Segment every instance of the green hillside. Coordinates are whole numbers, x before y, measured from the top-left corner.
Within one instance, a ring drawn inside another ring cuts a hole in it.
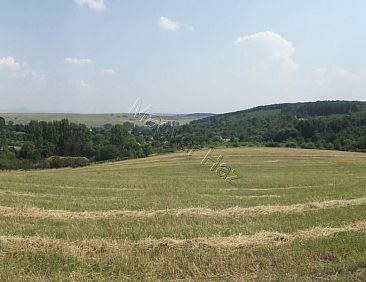
[[[366,151],[366,102],[348,101],[321,101],[317,102],[278,104],[258,107],[247,110],[218,115],[191,122],[190,127],[186,132],[191,132],[191,139],[196,140],[204,136],[204,142],[209,143],[219,139],[228,139],[233,142],[249,142],[271,146],[281,146],[311,148],[362,151]]]

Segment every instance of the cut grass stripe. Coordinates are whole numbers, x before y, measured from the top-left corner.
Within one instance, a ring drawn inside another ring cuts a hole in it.
[[[133,210],[118,210],[89,212],[75,212],[63,210],[47,210],[33,207],[31,208],[19,208],[0,206],[0,214],[9,217],[35,218],[48,219],[58,219],[62,220],[71,219],[101,219],[119,217],[136,217],[145,218],[157,216],[171,215],[172,216],[199,216],[222,217],[229,217],[238,216],[242,217],[249,216],[255,217],[253,216],[267,215],[279,213],[286,214],[300,213],[310,211],[329,209],[340,208],[350,206],[356,206],[366,204],[366,197],[347,200],[335,200],[320,202],[313,202],[283,206],[258,206],[245,208],[235,207],[218,210],[207,208],[189,208],[143,211]]]
[[[70,242],[65,240],[37,237],[0,236],[0,244],[11,248],[20,249],[28,248],[34,251],[38,250],[43,252],[51,250],[60,250],[68,252],[78,256],[88,254],[95,255],[103,253],[112,253],[139,248],[143,249],[168,247],[172,248],[177,247],[197,248],[202,247],[210,247],[218,249],[237,248],[243,248],[261,246],[276,246],[297,241],[301,241],[332,236],[342,233],[349,232],[362,232],[366,231],[366,221],[360,221],[341,227],[334,228],[332,227],[324,227],[320,226],[305,230],[301,230],[293,233],[284,233],[264,231],[251,235],[236,235],[225,237],[204,237],[189,239],[178,239],[170,238],[154,239],[148,238],[135,242],[126,240],[122,241],[108,240],[86,240]]]

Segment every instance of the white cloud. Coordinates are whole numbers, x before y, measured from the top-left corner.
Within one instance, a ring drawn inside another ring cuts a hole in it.
[[[0,71],[5,71],[15,73],[27,68],[27,64],[25,63],[20,63],[16,61],[13,57],[3,57],[5,58],[0,58]]]
[[[261,64],[254,69],[275,69],[285,74],[291,73],[297,70],[298,66],[295,62],[293,58],[295,51],[293,44],[279,34],[269,31],[265,31],[237,38],[233,43],[238,46],[243,46],[254,45],[257,50],[261,50],[262,52],[259,64]]]
[[[69,58],[65,58],[64,61],[66,63],[78,66],[85,65],[87,65],[92,64],[92,60],[88,59]]]
[[[342,67],[330,68],[321,67],[309,76],[306,77],[306,83],[304,89],[308,94],[314,96],[317,100],[324,99],[333,99],[350,100],[350,99],[357,100],[365,100],[366,82],[366,74],[362,72],[354,72],[346,69]]]
[[[322,75],[328,72],[328,69],[325,67],[320,67],[316,69],[316,73],[319,73],[317,74]]]
[[[350,80],[353,79],[357,79],[358,77],[358,75],[344,68],[340,68],[340,67],[335,70],[335,71],[337,75],[344,79]]]
[[[44,74],[40,74],[35,72],[29,67],[27,63],[23,62],[18,62],[15,58],[11,57],[2,57],[4,58],[0,58],[0,74],[4,77],[12,79],[29,79],[30,82],[44,83],[46,79],[46,77]]]
[[[163,29],[172,30],[170,31],[178,30],[181,26],[182,24],[180,22],[176,21],[174,21],[166,17],[160,17],[159,22],[159,26]]]
[[[348,81],[352,81],[354,82],[363,78],[361,74],[357,74],[346,69],[342,67],[338,67],[333,69],[329,69],[324,67],[321,67],[315,70],[315,78],[319,81],[331,80],[336,81],[341,81],[339,80]]]
[[[102,11],[106,9],[106,4],[105,6],[104,0],[74,0],[74,2],[81,6],[83,5],[87,5],[90,9],[97,11]]]
[[[158,21],[159,26],[163,29],[173,31],[175,31],[183,28],[188,30],[193,32],[194,28],[192,25],[185,24],[178,21],[173,20],[168,18],[169,17],[160,17],[160,19]]]
[[[269,67],[265,62],[261,61],[259,62],[250,68],[254,72],[265,72],[269,70]]]
[[[101,73],[104,75],[113,76],[117,73],[112,69],[104,69],[104,71],[103,69]]]
[[[77,80],[73,83],[76,87],[76,88],[82,91],[87,91],[91,89],[93,87],[90,84],[83,80]]]
[[[186,29],[190,31],[194,31],[195,30],[194,26],[185,24],[184,26],[185,28]]]
[[[242,66],[245,83],[242,86],[246,91],[251,99],[258,104],[266,104],[277,103],[287,101],[302,101],[331,99],[353,99],[364,100],[364,95],[366,88],[366,73],[356,73],[351,70],[340,67],[331,68],[326,66],[322,66],[311,71],[302,70],[294,59],[295,49],[294,44],[276,32],[266,31],[239,37],[233,43],[242,49]]]

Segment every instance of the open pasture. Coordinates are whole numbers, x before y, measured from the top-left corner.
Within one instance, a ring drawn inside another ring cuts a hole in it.
[[[188,156],[184,152],[126,161],[93,165],[85,168],[33,171],[0,171],[0,281],[55,281],[188,280],[289,280],[349,280],[362,281],[366,276],[366,154],[343,152],[276,148],[214,149],[213,156],[223,155],[223,161],[243,176],[232,185],[210,171],[211,163],[200,164],[208,150],[195,151]]]

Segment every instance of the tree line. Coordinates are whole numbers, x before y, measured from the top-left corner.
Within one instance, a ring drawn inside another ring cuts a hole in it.
[[[39,121],[32,121],[26,125],[7,123],[0,117],[0,169],[23,168],[75,166],[84,165],[88,162],[137,158],[142,158],[150,155],[190,148],[212,147],[219,146],[266,146],[277,147],[281,146],[366,152],[366,102],[334,101],[323,101],[321,102],[285,104],[262,106],[243,111],[213,116],[195,121],[181,126],[168,124],[156,124],[150,121],[144,126],[137,126],[129,122],[115,125],[107,124],[100,128],[94,127],[90,128],[82,124],[71,123],[67,120],[49,122]]]
[[[151,146],[139,138],[137,138],[130,133],[127,126],[121,125],[107,125],[102,128],[89,128],[83,124],[70,123],[67,119],[59,121],[48,122],[40,121],[32,121],[27,125],[9,123],[5,124],[4,118],[0,118],[0,168],[13,168],[35,166],[39,165],[48,167],[44,160],[54,156],[65,157],[80,157],[89,159],[91,161],[102,161],[112,159],[121,159],[145,157],[152,153]]]

